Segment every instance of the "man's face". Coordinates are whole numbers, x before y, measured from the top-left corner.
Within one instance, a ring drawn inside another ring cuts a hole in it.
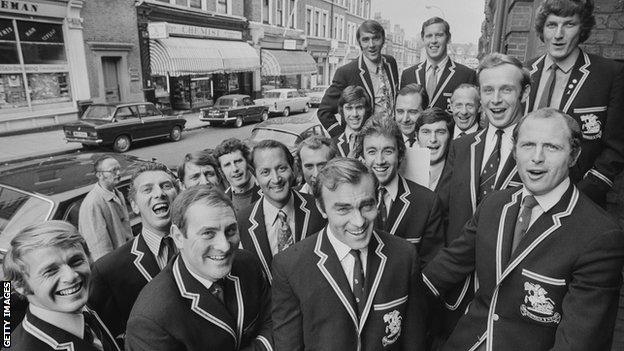
[[[173,238],[185,262],[189,265],[189,269],[203,278],[213,282],[226,276],[231,270],[236,250],[240,242],[240,238],[234,211],[229,206],[211,206],[201,201],[198,201],[190,205],[186,211],[186,229],[172,226]],[[186,238],[182,233],[183,229],[186,233]]]
[[[451,98],[451,109],[455,123],[455,124],[460,130],[465,131],[472,127],[477,121],[477,116],[479,105],[479,98],[477,92],[473,89],[463,88],[455,91]]]
[[[306,183],[311,186],[315,183],[319,172],[326,164],[330,159],[331,149],[327,146],[322,145],[320,149],[314,150],[308,147],[302,147],[300,151],[299,155],[301,162],[302,168],[302,172]]]
[[[362,32],[360,38],[359,42],[363,55],[371,61],[377,64],[381,59],[381,51],[384,44],[384,39],[379,32],[375,34],[368,32]]]
[[[251,179],[251,174],[248,170],[248,165],[246,160],[240,150],[236,150],[236,151],[223,155],[218,158],[222,170],[226,178],[232,187],[239,189],[244,189],[248,184]]]
[[[523,89],[521,85],[522,79],[522,73],[520,69],[511,64],[503,64],[492,68],[488,68],[481,71],[479,77],[482,109],[490,124],[497,128],[504,128],[517,122],[523,113],[522,108],[522,102],[524,102],[529,91],[528,86]]]
[[[423,35],[423,41],[425,45],[425,49],[428,57],[434,62],[438,62],[445,57],[447,52],[448,36],[446,35],[444,25],[441,23],[435,23],[425,27]]]
[[[546,19],[543,30],[543,39],[549,56],[556,62],[560,62],[569,56],[578,46],[580,41],[581,27],[581,22],[578,14],[568,17],[562,17],[550,14]]]
[[[358,184],[340,183],[333,192],[325,187],[322,188],[322,199],[325,209],[323,212],[327,218],[329,227],[334,235],[342,242],[352,249],[361,249],[367,247],[373,231],[373,227],[377,212],[375,191],[376,191],[372,177],[368,175],[364,175]]]
[[[30,294],[25,294],[29,303],[46,310],[67,313],[78,313],[87,302],[90,271],[89,263],[86,254],[81,246],[77,245],[69,248],[49,247],[37,248],[27,252],[24,256],[27,271],[24,277],[25,287],[20,287],[16,290],[24,295],[30,288]]]
[[[430,150],[430,164],[433,165],[437,164],[445,159],[447,146],[448,146],[448,141],[450,137],[446,122],[442,121],[438,121],[430,124],[425,124],[419,128],[417,137],[420,147],[427,148]]]
[[[422,105],[422,97],[418,94],[408,94],[406,95],[398,95],[395,106],[395,119],[400,128],[403,135],[410,136],[414,134],[416,121],[423,110]]]
[[[177,195],[177,191],[174,185],[174,181],[169,174],[163,171],[158,170],[156,171],[147,171],[138,175],[134,181],[134,187],[136,191],[134,198],[131,202],[132,208],[135,213],[141,216],[142,225],[147,229],[159,233],[168,233],[171,225],[170,208],[171,204]]]
[[[98,179],[99,184],[104,188],[109,190],[118,184],[120,180],[121,168],[120,163],[116,160],[112,158],[108,158],[103,161],[97,171],[96,175]]]
[[[343,114],[347,125],[351,130],[356,131],[360,130],[363,124],[366,113],[366,109],[364,101],[360,100],[352,103],[347,103],[343,105]]]
[[[201,166],[191,162],[186,162],[184,168],[185,166],[185,172],[183,182],[185,188],[189,188],[196,185],[200,185],[211,184],[215,186],[220,186],[220,181],[217,172],[212,165],[205,165]]]
[[[379,134],[366,136],[363,141],[363,154],[364,162],[373,172],[382,186],[386,186],[394,179],[397,174],[399,163],[399,155],[396,140]]]
[[[280,208],[287,204],[290,198],[290,189],[294,175],[291,167],[288,162],[283,150],[279,148],[269,148],[267,149],[261,149],[254,152],[254,161],[256,178],[260,187],[268,201],[276,207]]]
[[[525,187],[534,195],[542,195],[548,193],[563,181],[569,175],[569,168],[575,164],[578,155],[571,156],[570,131],[562,117],[558,116],[554,118],[537,118],[531,117],[524,121],[518,133],[514,148],[514,152],[518,168],[519,175]]]

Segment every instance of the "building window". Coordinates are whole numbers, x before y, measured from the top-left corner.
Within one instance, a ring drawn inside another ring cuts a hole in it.
[[[337,38],[340,40],[344,40],[344,18],[343,16],[339,16],[339,21]]]
[[[277,14],[275,24],[278,26],[282,26],[283,24],[284,9],[283,6],[283,0],[277,0]]]
[[[228,0],[216,0],[216,12],[219,13],[224,14],[228,14]]]
[[[262,22],[266,24],[269,24],[270,22],[270,0],[262,0]]]
[[[363,8],[364,14],[363,16],[366,18],[369,18],[369,14],[370,4],[367,0],[364,5],[364,10]]]
[[[312,9],[310,8],[306,8],[306,24],[305,31],[306,35],[312,35]]]
[[[289,0],[288,15],[289,20],[288,21],[287,25],[291,28],[296,28],[296,21],[295,23],[296,15],[296,1],[294,0]]]
[[[325,11],[325,13],[323,13],[322,28],[322,36],[324,37],[328,37],[328,15]]]
[[[320,21],[321,15],[319,10],[315,11],[314,22],[314,36],[319,37],[320,35]]]

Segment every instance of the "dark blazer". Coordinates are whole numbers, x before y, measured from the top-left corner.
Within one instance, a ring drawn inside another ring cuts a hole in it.
[[[254,204],[240,213],[238,217],[239,232],[241,237],[241,247],[255,254],[259,259],[263,269],[270,282],[273,278],[271,271],[271,264],[273,259],[267,234],[264,217],[263,202],[263,195]],[[296,191],[291,191],[294,198],[295,224],[294,238],[296,243],[308,236],[317,232],[326,224],[326,220],[322,216],[318,210],[313,196],[308,194],[303,194]]]
[[[467,224],[461,236],[437,255],[422,272],[425,282],[435,294],[456,285],[475,269],[479,281],[479,288],[467,312],[458,324],[442,350],[468,350],[485,341],[488,350],[607,350],[610,344],[618,300],[618,293],[622,278],[620,274],[624,260],[624,233],[608,215],[571,185],[556,205],[538,218],[528,230],[513,253],[511,251],[515,223],[519,212],[522,195],[521,187],[496,192],[484,199],[474,216]]]
[[[604,207],[606,193],[613,185],[613,179],[624,169],[624,99],[624,65],[615,61],[581,51],[577,60],[573,67],[560,104],[559,109],[573,117],[580,124],[582,131],[582,151],[576,164],[571,170],[571,177],[573,182],[578,183],[579,188],[599,204]],[[529,98],[526,104],[528,113],[532,110],[536,100],[536,96],[544,66],[544,55],[529,62],[532,84]]]
[[[415,248],[402,239],[382,232],[373,233],[368,248],[365,285],[368,292],[366,304],[361,317],[357,317],[357,310],[351,288],[333,247],[329,241],[326,229],[277,255],[274,260],[273,303],[274,339],[277,350],[295,351],[300,350],[423,350],[426,308],[424,287],[421,279],[417,252]]]
[[[468,67],[453,61],[449,58],[446,65],[443,69],[440,77],[433,97],[429,97],[430,102],[428,107],[438,107],[444,110],[450,110],[450,98],[457,87],[463,83],[469,83],[478,86],[476,72]],[[416,83],[426,88],[426,61],[405,69],[401,75],[400,87],[402,88],[411,83]]]
[[[142,288],[159,273],[160,269],[153,254],[149,249],[141,233],[130,241],[96,261],[92,266],[92,270],[89,298],[89,304],[101,317],[108,328],[115,337],[123,336],[126,329],[126,323],[133,305]]]
[[[217,350],[221,351],[236,350],[272,350],[270,307],[270,287],[257,261],[251,253],[237,249],[231,271],[224,279],[224,305],[190,274],[180,254],[161,273],[149,283],[141,293],[130,315],[126,340],[126,350],[164,351],[175,350]]]
[[[390,207],[384,230],[389,233],[403,238],[417,247],[422,267],[432,259],[440,248],[444,246],[444,235],[441,206],[438,196],[430,190],[405,178],[399,176],[397,197]]]
[[[97,349],[88,343],[74,335],[33,315],[30,311],[27,311],[24,318],[11,335],[11,347],[4,349],[18,351],[37,351],[56,350],[79,351],[97,351]],[[91,310],[92,313],[104,332],[102,343],[105,351],[121,351],[113,337],[97,314]]]
[[[325,93],[318,108],[317,115],[319,120],[331,137],[335,137],[344,131],[344,119],[341,124],[336,119],[335,114],[339,113],[338,106],[338,101],[344,89],[348,86],[354,85],[363,87],[366,91],[373,108],[375,99],[373,87],[369,72],[361,54],[358,59],[340,67],[336,71],[333,78],[332,83]],[[384,62],[384,69],[391,86],[393,101],[396,97],[399,80],[398,70],[396,60],[391,56],[382,54]]]
[[[336,138],[336,145],[338,149],[340,156],[344,157],[348,157],[351,150],[350,149],[349,141],[348,140],[345,133],[343,132],[339,134],[340,135]]]

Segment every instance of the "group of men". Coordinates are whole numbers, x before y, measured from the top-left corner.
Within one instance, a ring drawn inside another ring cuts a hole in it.
[[[536,28],[547,54],[529,63],[530,72],[516,58],[496,53],[483,57],[476,72],[451,60],[446,51],[451,37],[449,23],[437,17],[424,22],[421,34],[428,58],[399,75],[393,57],[380,54],[386,37],[381,24],[365,20],[356,33],[362,52],[358,59],[338,69],[319,107],[318,116],[332,138],[313,136],[298,144],[295,156],[280,142],[267,139],[250,148],[237,139],[227,139],[215,148],[185,155],[175,177],[163,164],[147,164],[134,172],[128,197],[132,209],[142,220],[142,231],[133,238],[123,195],[115,189],[121,165],[113,158],[103,158],[94,163],[98,182],[81,206],[79,229],[57,220],[27,227],[14,238],[4,261],[5,274],[29,303],[28,313],[13,335],[13,349],[138,350],[605,350],[624,347],[624,316],[617,315],[624,260],[624,232],[601,207],[614,178],[624,166],[624,123],[621,119],[624,67],[579,49],[595,22],[591,1],[545,0],[536,15]],[[304,186],[296,187],[296,169],[304,177]],[[427,149],[428,165],[414,155]]]

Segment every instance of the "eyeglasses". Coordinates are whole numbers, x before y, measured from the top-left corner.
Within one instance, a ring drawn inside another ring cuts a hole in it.
[[[117,173],[121,172],[121,169],[119,168],[113,168],[109,170],[99,170],[96,172],[109,173]]]

